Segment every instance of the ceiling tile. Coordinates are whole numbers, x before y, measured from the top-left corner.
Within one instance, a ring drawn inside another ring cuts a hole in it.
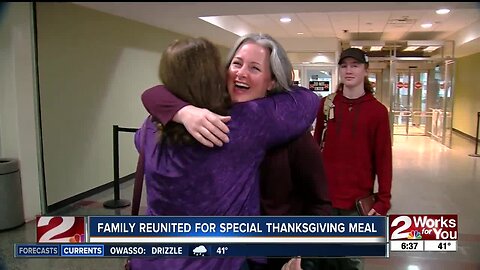
[[[394,40],[410,38],[421,39],[442,39],[454,36],[458,32],[480,21],[480,10],[478,3],[472,2],[347,2],[328,2],[320,3],[288,2],[280,4],[264,2],[260,3],[254,2],[247,3],[237,2],[212,3],[208,2],[186,3],[164,2],[140,3],[72,2],[79,5],[183,34],[193,36],[201,35],[219,44],[230,47],[239,34],[250,32],[261,32],[268,33],[275,37],[294,39],[301,37],[307,38],[330,37],[345,41],[352,39],[373,39]],[[441,7],[451,8],[451,13],[444,15],[437,15],[434,10]],[[201,20],[197,17],[216,15],[212,20],[216,20],[216,26]],[[278,21],[282,15],[289,15],[294,20],[289,24],[282,24]],[[433,22],[432,28],[426,29],[420,28],[423,22]],[[296,34],[303,31],[302,36]]]

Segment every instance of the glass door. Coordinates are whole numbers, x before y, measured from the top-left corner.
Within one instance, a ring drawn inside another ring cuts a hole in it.
[[[307,88],[315,92],[318,96],[323,97],[331,93],[336,85],[336,66],[305,65],[294,65],[294,69],[292,75],[294,79],[294,84]]]
[[[393,135],[408,135],[409,122],[411,114],[410,97],[409,87],[410,77],[408,71],[398,70],[396,76],[395,85],[393,93],[393,102],[391,110],[393,114]]]
[[[315,93],[321,98],[326,96],[332,92],[336,86],[337,81],[336,78],[336,66],[332,65],[328,66],[324,65],[294,65],[293,76],[295,85],[302,86],[311,90]],[[312,131],[316,124],[316,119],[312,125]]]
[[[332,79],[332,70],[324,68],[316,67],[306,67],[306,74],[308,81],[309,86],[308,88],[313,91],[319,96],[323,97],[331,93]]]
[[[427,91],[428,71],[418,69],[417,66],[413,66],[406,70],[397,70],[393,95],[392,114],[393,112],[393,133],[396,135],[427,135],[427,131],[426,127],[427,123],[427,118],[431,116],[431,111],[427,110]]]
[[[424,135],[429,136],[448,147],[451,147],[453,101],[453,93],[454,61],[451,59],[440,59],[436,61],[391,61],[390,69],[392,81],[391,84],[391,102],[390,110],[392,125],[392,133],[395,135]]]
[[[425,70],[410,70],[411,77],[410,86],[409,90],[411,94],[411,125],[409,129],[408,135],[427,135],[427,128],[426,130],[427,121],[431,116],[430,112],[427,109],[427,92],[428,72]]]
[[[431,114],[431,120],[429,124],[429,128],[428,133],[431,137],[440,142],[448,147],[451,147],[452,125],[453,101],[453,95],[454,91],[453,87],[454,67],[454,60],[443,60],[437,64],[434,68],[429,71],[431,77],[428,82],[427,106]]]

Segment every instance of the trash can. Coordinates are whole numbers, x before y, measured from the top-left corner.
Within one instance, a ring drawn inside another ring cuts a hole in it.
[[[24,220],[23,201],[19,167],[18,161],[14,159],[0,158],[0,230],[10,229],[24,224]]]

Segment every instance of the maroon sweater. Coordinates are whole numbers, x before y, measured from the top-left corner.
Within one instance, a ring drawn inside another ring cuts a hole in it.
[[[268,151],[261,166],[261,175],[260,179],[261,187],[261,204],[262,214],[267,215],[331,215],[331,205],[327,195],[327,184],[320,149],[309,131],[301,136],[287,144],[275,148]]]
[[[378,177],[378,192],[379,198],[373,207],[379,214],[386,215],[391,206],[392,162],[392,148],[390,126],[387,108],[377,100],[373,95],[369,93],[357,99],[349,99],[343,96],[342,90],[338,92],[334,100],[334,119],[328,120],[323,157],[332,204],[333,208],[355,210],[355,200],[373,193],[375,178]],[[323,129],[325,117],[323,111],[325,97],[321,102],[317,117],[314,139],[319,143]]]
[[[327,184],[320,150],[310,133],[306,133],[289,143],[268,151],[262,164],[260,181],[261,189],[261,209],[263,215],[331,215],[331,204],[327,194]],[[142,102],[149,113],[164,124],[168,123],[179,110],[188,104],[167,91],[163,91],[161,87],[153,87],[142,93]]]

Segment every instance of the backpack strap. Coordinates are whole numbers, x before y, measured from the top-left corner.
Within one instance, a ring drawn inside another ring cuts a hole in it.
[[[329,118],[329,114],[330,109],[333,107],[334,107],[333,101],[336,95],[336,92],[330,94],[326,97],[323,110],[325,117],[325,118]],[[333,117],[332,117],[329,119],[333,119]]]
[[[334,110],[335,104],[334,106],[333,101],[336,95],[336,92],[329,94],[325,99],[323,110],[324,116],[324,125],[320,141],[320,147],[322,152],[324,147],[325,142],[325,138],[327,129],[327,121],[334,118]]]

